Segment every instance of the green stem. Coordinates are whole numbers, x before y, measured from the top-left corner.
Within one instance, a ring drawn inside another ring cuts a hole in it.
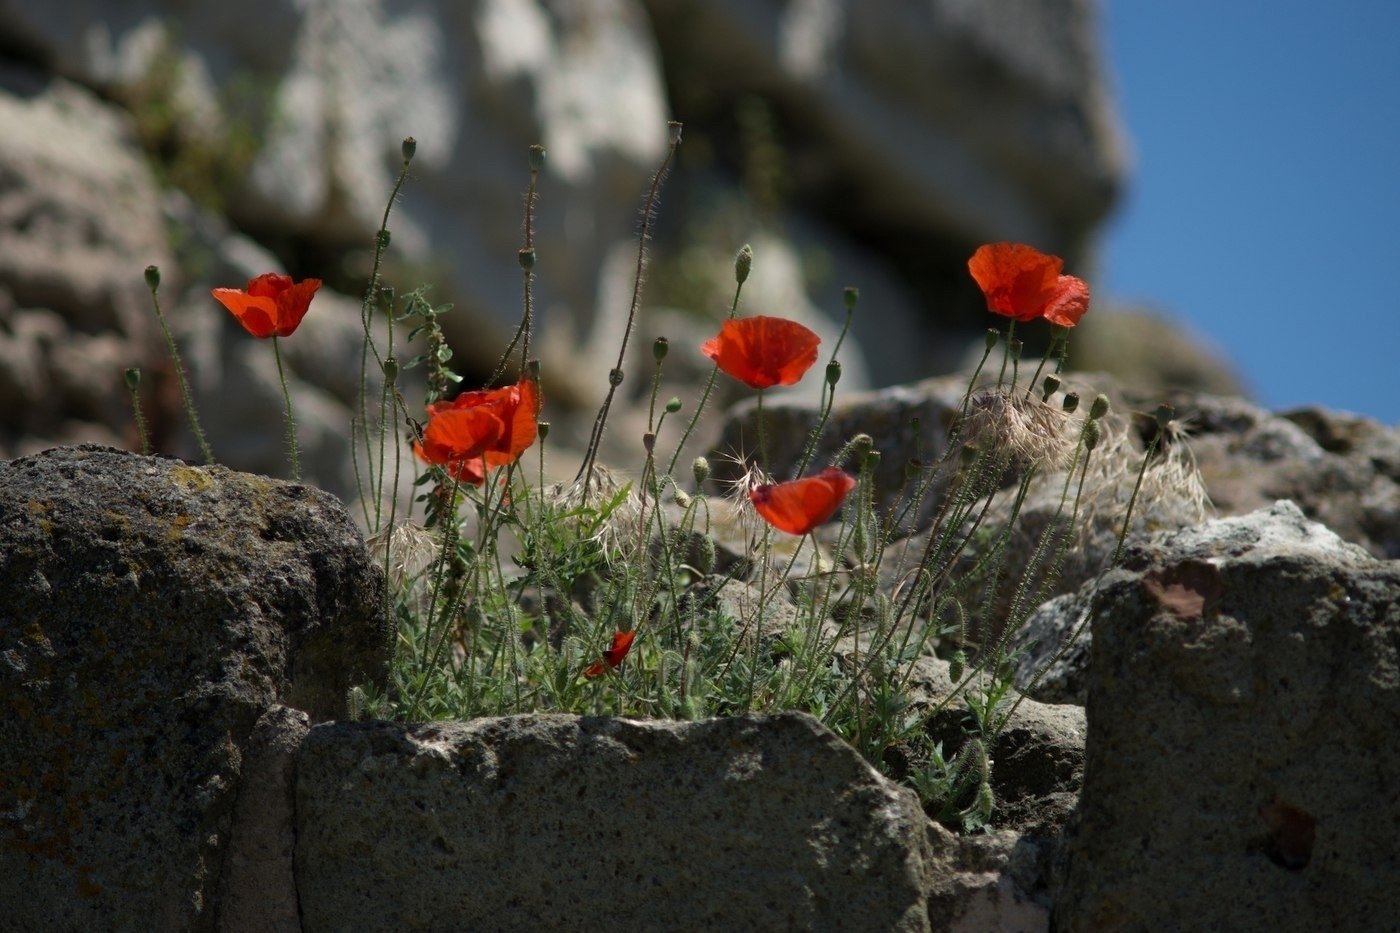
[[[205,462],[212,465],[215,461],[209,445],[199,421],[178,348],[165,320],[158,297],[158,287],[151,285],[150,290],[157,318],[171,356],[187,416],[198,447]],[[152,265],[147,271],[148,283],[151,278]]]
[[[300,468],[296,435],[296,428],[290,395],[281,356],[278,337],[273,336],[272,340],[278,372],[285,404],[285,415],[287,443],[291,466],[291,477],[293,481],[300,481]]]

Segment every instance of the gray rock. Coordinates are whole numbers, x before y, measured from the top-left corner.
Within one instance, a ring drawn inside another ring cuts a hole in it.
[[[259,719],[245,746],[238,791],[218,899],[219,933],[294,933],[301,928],[294,870],[294,766],[296,750],[309,731],[309,717],[302,711],[273,705]]]
[[[581,361],[593,376],[577,384],[598,397],[607,388],[605,356],[575,350],[616,346],[600,322],[604,269],[630,250],[639,196],[665,151],[668,116],[660,70],[645,15],[633,1],[420,3],[409,8],[384,0],[348,0],[321,7],[281,0],[255,0],[236,8],[160,0],[140,0],[115,9],[100,0],[58,0],[40,5],[0,0],[0,36],[52,65],[57,72],[140,106],[160,105],[181,145],[215,155],[207,183],[240,227],[311,240],[333,251],[368,250],[399,169],[403,137],[417,137],[412,181],[404,188],[391,221],[393,259],[441,271],[435,299],[458,302],[459,313],[444,320],[468,363],[487,370],[520,319],[520,274],[513,258],[521,244],[521,191],[528,181],[527,146],[542,142],[550,152],[535,220],[537,299],[561,342],[560,369],[578,371]]]
[[[777,124],[801,129],[786,144],[789,185],[833,188],[847,195],[839,208],[849,226],[868,222],[872,235],[909,240],[904,247],[914,252],[932,240],[971,242],[1011,238],[1055,247],[1074,243],[1107,212],[1126,162],[1100,68],[1093,5],[1082,0],[1048,0],[1010,6],[939,1],[918,6],[884,0],[852,6],[831,2],[647,0],[679,113],[732,114],[746,95],[761,94],[773,103]]]
[[[345,714],[347,689],[384,674],[389,641],[381,620],[382,578],[340,503],[316,489],[88,445],[0,463],[0,812],[0,902],[8,906],[4,924],[18,928],[209,929],[248,737],[265,709],[278,702],[304,710],[316,721]]]
[[[958,835],[934,823],[930,830],[933,864],[929,897],[931,927],[951,933],[1035,933],[1049,929],[1050,906],[1043,894],[1035,891],[1037,853],[1035,843],[1010,830],[993,830],[984,834]]]
[[[530,716],[410,727],[384,723],[324,725],[313,729],[298,755],[298,879],[305,929],[559,929],[579,925],[615,929],[929,929],[925,898],[926,820],[912,793],[883,779],[848,746],[804,714],[656,724],[558,716]]]
[[[1305,517],[1293,503],[1282,502],[1265,511],[1160,536],[1130,551],[1123,568],[1106,575],[1093,606],[1093,663],[1089,675],[1089,741],[1078,818],[1069,835],[1068,870],[1055,902],[1058,930],[1157,929],[1185,917],[1182,891],[1189,893],[1190,924],[1203,929],[1375,929],[1392,918],[1400,875],[1393,844],[1400,765],[1393,740],[1400,723],[1395,647],[1400,634],[1400,567],[1376,560]]]
[[[32,450],[31,438],[79,437],[85,440],[122,437],[131,430],[132,416],[122,380],[127,366],[148,367],[157,330],[142,272],[147,264],[168,264],[169,257],[154,176],[135,140],[128,113],[69,81],[5,64],[0,69],[0,183],[0,305],[0,457]]]

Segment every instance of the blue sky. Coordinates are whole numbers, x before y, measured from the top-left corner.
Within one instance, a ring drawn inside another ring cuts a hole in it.
[[[1310,403],[1367,415],[1391,424],[1400,421],[1400,99],[1400,2],[1352,0],[1331,5],[1294,0],[1107,0],[1101,4],[1112,82],[1134,157],[1128,188],[1107,229],[1098,284],[1112,298],[1143,303],[1179,320],[1226,354],[1263,405],[1280,409]]]

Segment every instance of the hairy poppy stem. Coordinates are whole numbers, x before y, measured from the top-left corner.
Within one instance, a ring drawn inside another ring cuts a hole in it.
[[[699,402],[687,425],[667,467],[666,474],[673,474],[678,460],[693,430],[704,412],[716,382],[719,369],[718,362],[711,369],[708,380]],[[736,316],[742,290],[751,269],[753,256],[752,249],[746,244],[740,251],[736,260],[736,286],[730,308],[728,319],[732,319]]]
[[[277,367],[285,404],[286,435],[291,466],[291,477],[293,481],[300,481],[300,468],[296,435],[296,428],[290,396],[280,352],[279,339],[273,335],[272,340]]]
[[[142,409],[139,392],[141,374],[139,368],[130,368],[125,371],[125,381],[129,391],[135,423],[138,433],[142,454],[148,456],[152,453],[147,423]]]
[[[669,125],[670,142],[666,155],[654,176],[643,208],[631,302],[616,364],[609,374],[609,389],[596,417],[585,456],[575,480],[583,479],[582,487],[585,498],[590,487],[598,450],[602,440],[609,410],[621,380],[626,350],[640,303],[641,290],[644,282],[647,252],[646,248],[655,214],[655,208],[661,185],[667,175],[680,143],[682,124],[673,120]]]
[[[180,355],[175,341],[165,320],[158,296],[160,276],[158,267],[151,265],[145,269],[145,278],[152,297],[155,312],[173,363],[183,402],[193,435],[205,462],[211,464],[215,462],[214,458],[199,421]]]

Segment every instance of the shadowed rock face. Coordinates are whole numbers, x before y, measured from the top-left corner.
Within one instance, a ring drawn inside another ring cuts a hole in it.
[[[307,711],[315,721],[343,715],[347,688],[383,674],[389,645],[381,621],[383,582],[348,514],[333,498],[317,490],[216,468],[85,445],[0,463],[0,800],[0,902],[13,909],[4,922],[19,928],[104,928],[115,916],[140,919],[151,928],[203,928],[213,923],[213,897],[248,735],[264,709],[278,701]]]
[[[1398,867],[1394,847],[1400,762],[1394,738],[1400,727],[1400,689],[1396,653],[1400,638],[1400,566],[1373,558],[1305,517],[1291,501],[1269,509],[1153,537],[1129,550],[1122,568],[1107,575],[1092,595],[1092,664],[1087,672],[1089,738],[1078,818],[1070,829],[1068,881],[1055,900],[1058,930],[1150,929],[1180,923],[1201,929],[1379,929],[1392,919]]]
[[[913,793],[882,778],[850,748],[808,715],[784,714],[680,723],[555,716],[527,716],[414,726],[382,723],[326,725],[313,729],[298,755],[298,882],[307,929],[928,929],[924,874],[927,857],[926,820]]]

